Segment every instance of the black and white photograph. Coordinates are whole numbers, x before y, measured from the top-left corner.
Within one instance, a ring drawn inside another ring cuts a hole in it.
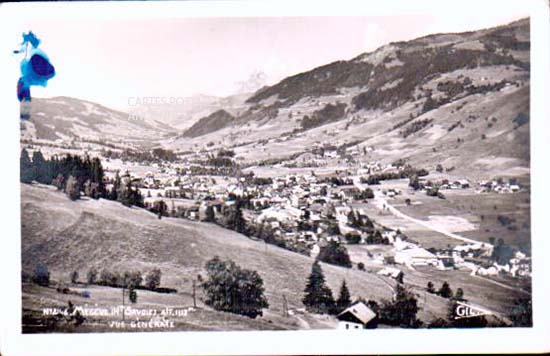
[[[17,210],[16,233],[2,237],[17,240],[18,250],[10,250],[18,285],[17,329],[22,335],[151,335],[198,333],[206,338],[219,332],[270,332],[323,331],[355,336],[411,330],[428,337],[432,332],[474,330],[481,336],[490,329],[531,332],[535,325],[534,298],[536,268],[534,251],[545,230],[534,230],[534,192],[532,156],[538,155],[539,167],[547,147],[533,148],[533,132],[547,111],[532,100],[541,86],[533,83],[535,23],[549,20],[533,18],[533,6],[494,2],[470,11],[371,11],[357,4],[358,12],[266,14],[250,15],[244,2],[236,2],[244,11],[195,15],[159,6],[147,16],[148,3],[138,3],[142,16],[62,16],[21,18],[16,29],[2,35],[3,46],[11,43],[10,52],[0,54],[10,63],[6,99],[15,110],[1,118],[17,130],[6,135],[17,140],[17,166],[9,166],[20,179],[2,190],[13,191],[19,200],[4,202]],[[103,9],[127,9],[123,3],[109,2]]]

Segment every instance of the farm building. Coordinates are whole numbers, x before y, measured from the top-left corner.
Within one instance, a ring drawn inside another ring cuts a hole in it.
[[[338,329],[348,330],[359,329],[363,329],[376,328],[377,320],[377,316],[375,312],[362,302],[357,303],[352,305],[343,311],[337,316],[338,321]]]

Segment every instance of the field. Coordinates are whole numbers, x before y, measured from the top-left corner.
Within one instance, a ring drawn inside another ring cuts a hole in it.
[[[408,187],[408,179],[400,180],[384,181],[379,185],[372,187],[375,192],[379,192],[390,189],[398,189],[402,193],[392,198],[384,198],[387,203],[402,213],[412,218],[420,220],[427,225],[438,231],[444,230],[471,239],[484,242],[489,242],[491,237],[502,238],[504,242],[520,249],[530,255],[530,193],[526,191],[510,194],[486,193],[479,193],[474,188],[440,191],[445,195],[446,199],[431,197],[420,191],[414,191]],[[364,209],[371,218],[388,227],[399,228],[415,241],[419,242],[424,247],[444,248],[449,245],[453,246],[460,242],[443,234],[397,216],[380,208],[374,200],[368,203],[353,204],[355,207]],[[411,199],[411,205],[406,204],[407,199]]]

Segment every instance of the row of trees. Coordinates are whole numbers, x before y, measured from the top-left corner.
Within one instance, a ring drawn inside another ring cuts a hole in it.
[[[115,271],[114,272],[107,269],[102,269],[100,273],[96,268],[91,268],[87,273],[86,279],[88,284],[94,284],[113,287],[131,287],[136,288],[143,287],[147,289],[154,290],[158,289],[160,286],[162,273],[160,269],[156,268],[148,272],[144,277],[140,271],[125,271],[122,273]],[[74,283],[78,282],[78,271],[71,272],[71,281]]]
[[[447,281],[444,281],[441,286],[438,290],[435,290],[434,284],[430,281],[427,285],[427,291],[432,294],[436,294],[444,298],[458,300],[463,300],[464,298],[464,292],[462,288],[458,288],[454,294],[449,284]]]
[[[34,151],[31,159],[26,149],[23,149],[20,157],[20,180],[25,183],[29,183],[35,181],[44,184],[52,184],[56,186],[61,190],[68,190],[73,197],[75,195],[74,191],[84,191],[94,198],[104,197],[106,192],[104,182],[104,171],[99,158],[82,157],[68,154],[62,158],[55,156],[48,160],[46,160],[40,151]]]
[[[93,199],[103,198],[118,201],[127,206],[133,206],[144,207],[143,198],[138,188],[134,186],[129,175],[123,180],[117,172],[113,182],[113,188],[108,192],[106,188],[104,171],[99,157],[91,158],[87,155],[83,157],[69,154],[61,158],[54,156],[50,159],[45,159],[40,151],[35,151],[30,159],[27,149],[23,149],[20,158],[20,180],[24,183],[35,181],[44,184],[54,185],[60,190],[65,192],[71,200],[78,200],[82,193]]]

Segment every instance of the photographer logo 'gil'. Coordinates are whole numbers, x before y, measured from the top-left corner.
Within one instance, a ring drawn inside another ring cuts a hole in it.
[[[474,306],[461,302],[457,302],[455,307],[454,314],[454,319],[461,319],[489,315],[493,314],[490,311]]]

